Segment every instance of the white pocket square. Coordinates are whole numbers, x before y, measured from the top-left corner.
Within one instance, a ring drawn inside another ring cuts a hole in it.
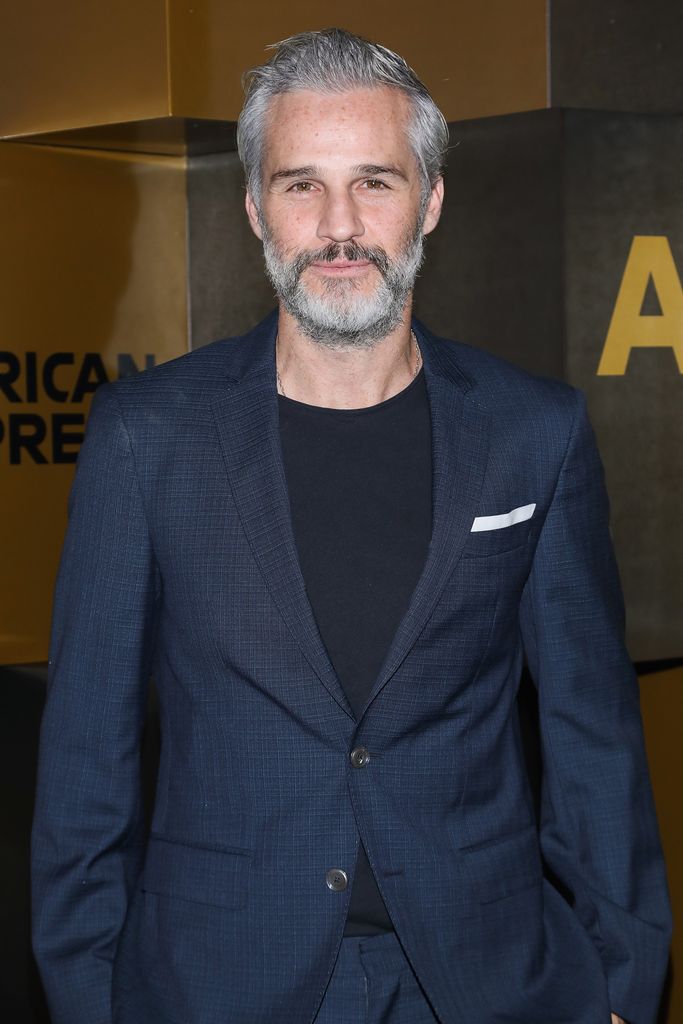
[[[532,518],[536,505],[532,503],[514,509],[509,512],[497,515],[476,517],[473,522],[471,532],[487,531],[501,529]]]

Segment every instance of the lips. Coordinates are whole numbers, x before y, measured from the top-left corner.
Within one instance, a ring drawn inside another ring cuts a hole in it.
[[[340,271],[360,269],[364,269],[372,265],[371,261],[363,261],[357,260],[355,261],[316,262],[310,265],[316,268],[329,271]]]

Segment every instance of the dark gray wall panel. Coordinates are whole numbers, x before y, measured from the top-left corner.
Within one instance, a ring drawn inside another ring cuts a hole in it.
[[[561,235],[561,113],[546,111],[451,124],[451,149],[446,177],[446,196],[442,221],[427,239],[427,260],[416,289],[416,312],[435,332],[482,347],[533,371],[561,377],[563,373],[563,330],[561,279],[562,242]]]
[[[221,337],[237,335],[249,330],[275,305],[272,289],[264,275],[261,244],[251,231],[244,208],[243,172],[235,152],[190,157],[188,163],[188,184],[189,336],[193,348]]]
[[[604,460],[612,506],[613,531],[626,597],[629,642],[636,660],[676,657],[683,654],[683,375],[679,371],[671,348],[633,348],[624,375],[599,377],[596,373],[634,235],[667,236],[679,273],[683,275],[683,205],[681,187],[683,160],[683,117],[574,113],[566,114],[565,192],[566,198],[565,243],[568,380],[585,390]],[[671,338],[683,338],[683,318]]]
[[[681,71],[681,57],[683,53],[683,5],[680,0],[550,0],[550,77],[552,106],[573,107],[631,112],[683,112],[683,75]]]

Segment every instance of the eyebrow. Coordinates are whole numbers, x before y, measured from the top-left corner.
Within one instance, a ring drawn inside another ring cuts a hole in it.
[[[271,175],[271,183],[279,180],[303,177],[301,178],[315,177],[319,175],[319,168],[312,165],[302,167],[282,169],[275,172]]]
[[[404,172],[394,165],[361,164],[354,167],[353,171],[359,175],[376,176],[380,175],[397,177],[405,181],[409,181]]]
[[[363,176],[377,176],[381,175],[397,177],[404,181],[408,181],[407,176],[397,167],[393,165],[365,164],[359,164],[351,168],[352,173]],[[270,179],[271,183],[281,180],[288,180],[294,178],[300,178],[321,177],[321,169],[314,165],[301,166],[303,167],[281,169],[273,173]]]

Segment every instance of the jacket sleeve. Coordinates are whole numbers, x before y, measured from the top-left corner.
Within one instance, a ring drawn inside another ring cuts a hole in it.
[[[36,800],[32,836],[32,896],[33,946],[54,1024],[111,1024],[111,965],[126,912],[128,897],[141,863],[143,822],[139,768],[140,740],[146,712],[147,685],[153,647],[158,580],[130,443],[116,399],[116,385],[105,385],[96,391],[69,501],[69,521],[55,591],[50,644],[47,699],[42,719]]]
[[[529,668],[537,686],[543,766],[541,844],[545,862],[574,896],[574,910],[600,952],[608,984],[611,1010],[633,1024],[654,1024],[667,965],[671,923],[666,877],[647,763],[640,711],[638,680],[625,647],[623,600],[608,526],[609,510],[601,463],[581,392],[575,391],[576,414],[553,498],[542,529],[522,600],[521,631]]]

